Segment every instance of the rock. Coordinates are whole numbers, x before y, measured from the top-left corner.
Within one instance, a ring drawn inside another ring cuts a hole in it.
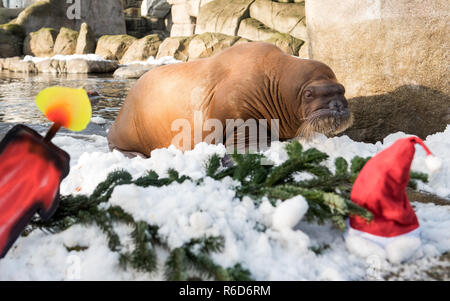
[[[74,54],[76,49],[78,37],[78,32],[64,27],[62,27],[56,39],[53,50],[54,54],[69,55]]]
[[[20,12],[24,10],[21,8],[16,9],[12,8],[4,8],[0,6],[0,24],[3,24],[8,23],[12,20],[17,17]],[[3,2],[0,0],[0,4]]]
[[[307,36],[305,12],[305,8],[304,3],[279,3],[268,0],[256,0],[250,7],[250,17],[258,20],[270,28],[271,28],[282,33],[286,33],[298,39],[307,40]],[[328,10],[332,12],[331,6]]]
[[[174,4],[171,9],[172,21],[176,24],[195,24],[191,18],[191,17],[188,12],[189,7],[187,3],[188,2],[186,2],[178,4]]]
[[[121,64],[126,64],[135,61],[143,61],[147,60],[151,56],[156,57],[159,47],[162,42],[161,38],[156,34],[152,34],[138,40],[135,40],[127,50],[124,55],[120,61]]]
[[[123,67],[121,67],[114,72],[113,76],[116,78],[124,78],[137,79],[139,78],[148,71],[158,66],[154,65],[148,65],[134,64],[129,66]]]
[[[188,51],[189,56],[189,60],[208,57],[218,53],[223,50],[232,46],[237,43],[241,43],[248,42],[248,40],[240,37],[234,36],[229,36],[224,34],[218,33],[203,33],[192,38],[189,44]]]
[[[48,59],[35,63],[38,72],[42,73],[46,73],[57,74],[66,73],[66,61],[60,60]]]
[[[120,60],[123,56],[128,48],[133,42],[137,40],[137,39],[131,36],[127,35],[106,35],[101,37],[98,41],[97,46],[95,53],[96,54],[108,60]]]
[[[111,61],[91,61],[82,59],[62,60],[48,59],[35,64],[38,71],[42,73],[61,74],[69,73],[74,74],[101,73],[107,73],[115,71],[118,67],[117,62]]]
[[[142,2],[141,9],[141,15],[150,17],[163,18],[167,16],[171,9],[171,5],[165,0],[145,0]]]
[[[41,0],[29,6],[20,13],[14,22],[24,27],[26,33],[34,32],[43,27],[51,27],[56,28],[65,27],[78,31],[82,23],[88,23],[91,27],[95,36],[125,34],[126,32],[124,13],[121,0],[87,0],[71,2],[59,0]],[[83,2],[78,6],[76,4]],[[79,11],[75,10],[79,7]]]
[[[178,60],[184,61],[184,62],[188,60],[189,56],[188,48],[191,41],[194,37],[171,37],[165,39],[161,44],[158,51],[156,58],[159,59],[166,56],[171,56]]]
[[[94,34],[92,30],[88,24],[87,23],[83,23],[80,30],[77,41],[75,53],[78,54],[87,54],[94,53],[95,51],[96,42]]]
[[[297,39],[291,35],[278,32],[274,34],[268,39],[264,41],[275,45],[281,49],[288,54],[293,55],[297,55],[300,49],[304,42],[304,41]]]
[[[389,133],[400,131],[417,135],[422,138],[436,131],[442,131],[449,122],[449,118],[450,70],[448,66],[450,43],[448,32],[450,21],[450,7],[447,0],[430,0],[416,1],[402,0],[394,1],[380,0],[368,2],[355,0],[342,2],[338,5],[333,0],[316,0],[306,2],[306,8],[311,58],[322,61],[331,67],[339,80],[346,88],[346,94],[355,113],[355,124],[349,131],[354,139],[370,142],[377,140]]]
[[[110,73],[115,71],[118,67],[118,63],[114,61],[91,61],[80,59],[75,59],[67,61],[66,66],[66,72],[69,73]]]
[[[14,68],[13,66],[22,60],[21,59],[21,58],[17,56],[16,57],[12,57],[4,58],[0,59],[0,70],[9,70]]]
[[[253,0],[216,0],[201,6],[199,10],[195,32],[197,34],[201,34],[207,32],[215,32],[230,35],[237,35],[240,21],[248,16],[249,12],[249,7]]]
[[[309,45],[307,41],[306,41],[301,47],[298,53],[298,57],[304,59],[310,59],[309,50]]]
[[[262,41],[270,39],[273,35],[278,32],[268,27],[259,21],[255,19],[251,18],[247,18],[242,20],[239,27],[238,35],[245,38],[255,41]]]
[[[194,34],[195,29],[196,25],[194,24],[172,24],[170,35],[171,37],[186,36],[190,36]]]
[[[32,61],[25,61],[19,60],[17,61],[11,62],[11,63],[8,70],[12,72],[27,73],[37,73],[38,71],[35,65]]]
[[[11,24],[0,25],[0,57],[11,57],[18,56],[22,55],[23,42],[25,35],[23,28],[19,25]]]
[[[38,57],[49,57],[53,56],[54,50],[54,46],[58,35],[58,31],[52,28],[43,28],[36,32],[29,33],[25,39],[23,49],[24,55],[30,55]]]
[[[278,32],[268,27],[259,21],[255,19],[251,18],[243,19],[239,28],[238,35],[250,40],[257,41],[264,41],[273,44],[277,46],[287,53],[293,55],[297,55],[300,49],[304,42],[303,41],[292,36],[291,35]]]

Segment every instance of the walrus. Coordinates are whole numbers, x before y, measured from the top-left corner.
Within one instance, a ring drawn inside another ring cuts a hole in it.
[[[173,128],[173,123],[177,120],[186,120],[191,127],[188,138],[194,142],[195,112],[200,112],[203,121],[211,119],[220,121],[225,130],[227,120],[268,120],[267,131],[271,130],[271,120],[278,120],[278,139],[284,141],[300,136],[309,138],[316,132],[327,134],[337,134],[351,125],[353,116],[349,110],[344,87],[338,82],[334,73],[326,64],[314,60],[302,59],[286,54],[279,48],[271,44],[259,42],[252,42],[233,46],[212,57],[164,66],[152,69],[142,76],[130,90],[116,119],[109,130],[108,139],[111,151],[116,149],[129,155],[141,155],[150,156],[151,150],[170,146],[177,133]],[[222,141],[215,140],[211,143],[222,143],[228,146],[236,141],[232,135],[224,133]],[[203,130],[200,135],[203,140],[212,131]],[[184,150],[193,148],[196,143],[188,143],[188,147],[180,146]]]

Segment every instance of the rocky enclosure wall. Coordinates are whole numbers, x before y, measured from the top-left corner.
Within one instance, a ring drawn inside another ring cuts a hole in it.
[[[348,0],[337,3],[333,0],[315,0],[305,2],[309,37],[309,51],[312,58],[322,61],[329,65],[346,88],[346,97],[354,98],[351,104],[357,113],[355,125],[349,133],[356,139],[363,137],[369,141],[381,139],[388,132],[395,132],[399,130],[426,138],[426,135],[443,130],[450,121],[450,6],[448,0]]]
[[[52,62],[33,65],[17,58],[0,61],[0,68],[18,72],[109,72],[116,69],[118,62],[124,64],[139,60],[145,60],[151,56],[158,58],[169,56],[184,61],[211,56],[233,45],[255,41],[265,41],[276,45],[288,54],[320,60],[329,65],[346,88],[346,94],[355,117],[355,124],[344,133],[356,140],[374,142],[393,132],[401,131],[425,138],[429,134],[443,130],[450,121],[450,38],[450,7],[447,0],[349,0],[337,2],[333,0],[309,0],[305,1],[232,0],[82,0],[84,4],[79,21],[67,21],[65,0],[41,0],[21,12],[0,8],[0,16],[11,23],[0,25],[0,57],[20,56],[26,54],[37,56],[51,56],[55,54],[93,53],[115,62],[109,64]],[[121,70],[120,75],[138,77],[151,67],[141,67],[130,70]],[[78,31],[83,20],[87,23]]]

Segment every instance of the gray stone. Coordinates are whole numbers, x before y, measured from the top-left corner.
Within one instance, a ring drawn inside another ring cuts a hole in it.
[[[110,73],[115,71],[118,67],[118,63],[114,61],[91,61],[80,59],[75,59],[67,61],[66,66],[66,72],[69,73]]]
[[[158,66],[154,65],[146,65],[134,64],[132,65],[118,68],[114,73],[113,76],[116,78],[122,78],[137,79],[139,78],[148,71]]]
[[[171,5],[165,0],[145,0],[142,2],[141,9],[141,15],[150,17],[163,18],[167,16],[171,9]]]
[[[118,60],[122,59],[123,55],[124,55],[128,48],[133,42],[137,40],[136,38],[128,35],[108,35],[100,37],[97,43],[97,47],[95,53],[100,56],[107,60]]]
[[[159,59],[166,56],[171,56],[178,60],[187,61],[189,57],[188,49],[190,41],[193,39],[193,36],[189,37],[174,37],[166,38],[161,44],[158,51],[156,58]]]
[[[61,74],[69,73],[70,74],[76,74],[99,73],[107,73],[114,72],[118,67],[117,62],[113,61],[90,61],[82,59],[75,59],[66,61],[60,60],[48,59],[35,64],[38,71],[42,73]]]
[[[42,28],[35,32],[29,33],[25,39],[23,49],[24,55],[30,55],[38,57],[49,57],[53,56],[54,51],[54,47],[58,34],[58,30],[51,28]]]
[[[237,34],[241,20],[248,17],[249,13],[249,6],[255,0],[216,0],[200,6],[195,32],[197,34],[201,34],[207,32],[215,32],[230,35],[237,35]]]
[[[448,79],[450,78],[449,57],[450,41],[449,37],[450,7],[447,0],[399,0],[395,1],[381,0],[370,1],[356,0],[341,1],[338,6],[334,0],[315,0],[306,2],[306,11],[309,35],[309,45],[311,58],[322,61],[331,67],[339,80],[346,87],[346,94],[355,115],[354,125],[347,132],[357,140],[370,141],[379,140],[389,133],[401,131],[423,137],[436,131],[442,131],[450,121],[450,87]]]
[[[209,57],[218,53],[225,49],[230,47],[234,45],[234,44],[248,42],[248,40],[240,37],[235,36],[231,36],[219,33],[202,33],[204,34],[197,35],[190,41],[188,49],[189,59],[190,60],[201,58]]]
[[[152,34],[138,40],[136,40],[132,43],[123,56],[120,61],[121,64],[126,64],[135,61],[144,61],[151,57],[151,56],[156,57],[159,47],[162,42],[161,38],[156,34]]]
[[[78,37],[78,32],[64,27],[62,27],[55,41],[53,52],[55,54],[67,55],[71,55],[74,54],[76,49]]]
[[[255,19],[251,18],[245,18],[240,24],[238,35],[245,38],[255,41],[264,41],[269,39],[278,32],[268,27],[259,21]]]
[[[83,23],[80,30],[77,41],[75,54],[88,54],[93,53],[95,52],[96,44],[96,40],[93,32],[89,25],[87,23]]]
[[[172,24],[171,30],[170,32],[170,36],[173,37],[185,36],[189,36],[193,35],[195,30],[196,26],[195,24]]]
[[[95,36],[125,34],[126,32],[124,13],[121,0],[84,0],[80,2],[68,3],[62,0],[43,0],[35,3],[22,11],[14,22],[21,25],[25,28],[26,33],[34,32],[43,27],[50,27],[58,29],[61,27],[66,27],[75,30],[79,30],[82,23],[87,22],[91,27]],[[80,3],[79,18],[74,10],[76,3]]]
[[[270,28],[271,28],[282,33],[286,33],[298,39],[307,40],[307,34],[305,12],[305,8],[304,3],[279,3],[268,0],[256,0],[250,7],[250,17],[251,17],[260,21]],[[332,12],[332,6],[327,9]]]

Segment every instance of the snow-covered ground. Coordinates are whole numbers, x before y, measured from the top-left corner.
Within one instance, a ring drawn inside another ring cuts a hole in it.
[[[219,182],[208,177],[200,186],[187,181],[181,184],[175,183],[161,188],[151,187],[144,188],[133,185],[123,185],[116,188],[110,200],[110,204],[120,206],[136,218],[159,226],[159,234],[166,239],[170,247],[178,247],[192,238],[208,235],[222,235],[225,239],[225,251],[212,256],[215,262],[225,267],[240,263],[252,273],[253,278],[260,280],[349,280],[378,279],[389,273],[401,279],[414,279],[422,277],[423,272],[437,264],[440,255],[450,250],[450,124],[444,132],[428,136],[425,142],[434,154],[444,160],[441,169],[430,175],[429,184],[420,184],[419,188],[436,194],[449,200],[449,206],[413,202],[422,228],[421,236],[422,244],[406,263],[394,264],[374,253],[361,258],[346,247],[344,234],[328,225],[311,224],[301,221],[294,229],[290,229],[282,218],[290,210],[282,206],[294,207],[300,218],[306,209],[301,196],[290,200],[290,204],[273,206],[266,200],[257,208],[251,199],[245,198],[241,201],[234,198],[233,187],[238,184],[228,177]],[[120,268],[118,255],[108,249],[105,235],[95,226],[88,227],[76,225],[61,233],[52,235],[36,230],[26,237],[21,237],[4,259],[0,260],[0,280],[62,280],[66,279],[101,280],[122,280],[163,279],[162,273],[148,274]],[[136,178],[151,169],[164,176],[169,168],[175,168],[181,174],[196,178],[204,177],[203,164],[212,153],[225,154],[224,146],[200,144],[192,151],[182,153],[173,147],[153,151],[150,159],[137,158],[129,159],[117,152],[108,152],[106,137],[93,136],[58,136],[53,141],[71,154],[71,172],[63,182],[61,188],[61,194],[91,194],[99,182],[103,181],[110,172],[119,169],[126,169]],[[331,138],[319,136],[314,140],[303,144],[306,148],[315,147],[331,155],[326,165],[332,168],[335,157],[341,156],[348,160],[357,155],[365,157],[374,155],[406,134],[396,133],[375,144],[355,142],[346,136]],[[276,143],[264,154],[278,164],[287,158],[283,143]],[[425,152],[418,146],[412,169],[428,173],[425,163]],[[117,226],[124,242],[130,230],[125,226]],[[87,246],[85,251],[67,251],[72,246]],[[320,255],[313,252],[310,247],[324,248]],[[168,255],[159,250],[161,260]],[[265,225],[266,231],[257,230],[260,225]]]

